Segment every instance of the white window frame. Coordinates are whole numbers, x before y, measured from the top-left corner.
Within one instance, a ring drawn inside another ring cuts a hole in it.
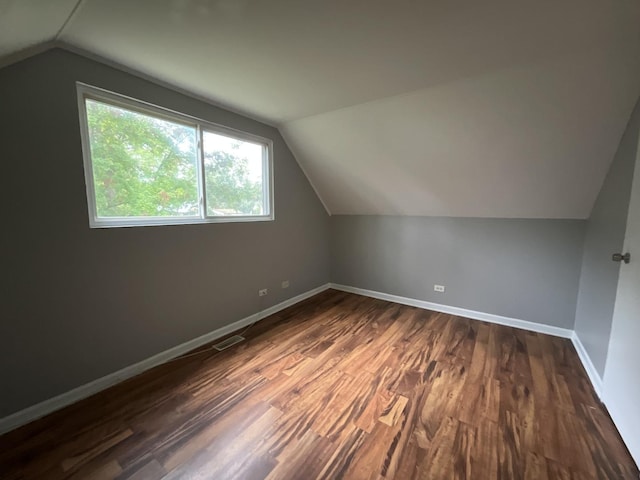
[[[241,131],[168,109],[129,97],[85,84],[76,82],[87,198],[90,228],[101,228],[147,226],[241,222],[274,221],[273,174],[273,141],[267,138]],[[197,137],[197,175],[199,202],[199,216],[171,217],[98,217],[97,213],[95,189],[86,106],[86,99],[95,100],[99,102],[195,128]],[[206,195],[206,185],[204,173],[203,131],[207,131],[240,140],[263,145],[263,198],[265,214],[260,215],[245,215],[211,216],[207,215]]]

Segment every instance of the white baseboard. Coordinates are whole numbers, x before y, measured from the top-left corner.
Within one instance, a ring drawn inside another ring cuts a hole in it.
[[[107,388],[150,369],[244,327],[306,299],[330,288],[330,284],[326,284],[296,296],[285,301],[199,337],[174,347],[144,360],[52,398],[0,419],[0,434],[5,433],[99,392]]]
[[[556,336],[566,338],[573,338],[573,330],[517,319],[440,304],[364,289],[332,283],[330,287],[334,289],[388,301],[411,306],[464,317],[488,322]]]
[[[592,362],[583,344],[575,331],[574,331],[571,339],[580,359],[595,390],[599,398],[602,399],[603,385],[602,379]]]

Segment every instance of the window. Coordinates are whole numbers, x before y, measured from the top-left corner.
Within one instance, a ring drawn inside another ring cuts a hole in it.
[[[270,140],[210,123],[79,83],[78,94],[90,223],[91,228],[219,222],[272,220],[272,144]]]

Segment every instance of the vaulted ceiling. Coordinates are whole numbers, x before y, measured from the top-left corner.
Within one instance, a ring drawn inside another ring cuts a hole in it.
[[[101,57],[279,127],[328,210],[333,214],[382,214],[540,218],[587,218],[640,90],[640,3],[636,0],[428,0],[325,0],[47,0],[0,0],[0,63],[8,63],[54,43]]]

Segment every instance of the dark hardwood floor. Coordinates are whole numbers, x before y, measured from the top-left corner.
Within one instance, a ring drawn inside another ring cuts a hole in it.
[[[638,479],[638,471],[607,414],[596,397],[571,343],[567,340],[329,290],[260,322],[247,333],[248,340],[221,353],[209,351],[163,365],[0,438],[0,475],[2,479],[328,479]]]

